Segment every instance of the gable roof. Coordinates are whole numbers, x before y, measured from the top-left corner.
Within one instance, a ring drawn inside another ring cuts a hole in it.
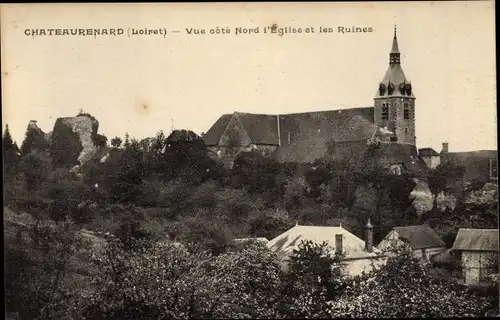
[[[213,146],[217,145],[224,131],[233,115],[231,114],[223,114],[215,123],[205,134],[203,138],[207,146]]]
[[[255,144],[279,145],[278,136],[278,116],[274,115],[258,114],[245,113],[235,112],[234,116],[237,116],[240,122],[243,126],[251,140]]]
[[[298,249],[299,244],[303,241],[309,240],[315,243],[320,244],[325,241],[327,241],[332,250],[335,251],[335,237],[338,233],[343,235],[343,250],[346,254],[345,259],[360,259],[377,257],[381,255],[381,251],[374,247],[371,253],[365,251],[365,241],[359,238],[342,227],[307,226],[301,226],[297,225],[271,240],[267,245],[269,249],[277,253],[281,257],[287,256],[292,253],[294,249]]]
[[[455,250],[478,251],[498,251],[499,249],[498,229],[471,229],[461,228],[458,232],[453,245],[452,249]]]
[[[419,249],[437,247],[441,247],[446,245],[445,243],[428,224],[411,226],[400,227],[396,227],[392,229],[397,233],[399,237],[408,240],[413,250],[414,249]]]
[[[422,149],[418,149],[419,156],[440,156],[434,149],[430,148],[420,148]]]
[[[280,116],[280,129],[281,145],[277,150],[275,155],[278,162],[287,162],[310,163],[319,158],[323,157],[327,151],[327,143],[332,140],[347,147],[347,143],[364,141],[371,138],[377,132],[377,126],[373,123],[374,111],[373,107],[366,108],[360,108],[326,111],[291,114]],[[290,141],[288,138],[290,134]]]

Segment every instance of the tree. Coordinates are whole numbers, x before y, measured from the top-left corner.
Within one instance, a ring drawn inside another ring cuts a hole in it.
[[[76,294],[85,289],[81,287],[75,287],[73,261],[79,258],[75,257],[79,251],[87,248],[88,244],[77,232],[71,221],[64,221],[56,224],[46,220],[38,220],[29,225],[22,244],[14,246],[11,244],[7,246],[6,263],[6,306],[7,310],[15,311],[19,313],[22,319],[59,319],[68,318],[67,309]]]
[[[26,155],[33,150],[41,150],[41,151],[49,149],[50,145],[48,141],[46,140],[43,132],[38,128],[34,128],[29,126],[26,132],[25,137],[20,150],[22,155]]]
[[[281,197],[280,187],[277,183],[277,178],[280,172],[280,165],[275,159],[266,157],[256,151],[252,151],[248,152],[241,152],[235,157],[233,169],[233,174],[236,186],[240,188],[244,188],[251,193],[262,193],[266,192],[274,195],[274,198]]]
[[[136,148],[135,144],[129,143],[128,149],[121,150],[108,159],[103,165],[103,173],[101,177],[100,184],[109,196],[111,201],[119,203],[133,201],[141,194],[141,189],[146,175],[144,157],[143,153]]]
[[[107,143],[108,139],[106,136],[99,134],[95,134],[93,137],[93,141],[95,145],[95,146],[100,147],[105,147]]]
[[[126,133],[125,134],[124,147],[126,150],[130,148],[130,140],[128,132]]]
[[[111,144],[113,147],[118,148],[120,147],[122,143],[122,139],[119,137],[113,137],[115,138],[111,139]]]
[[[446,193],[450,192],[454,192],[459,194],[463,191],[462,184],[465,171],[464,167],[456,165],[452,163],[448,162],[448,163],[441,164],[435,168],[430,170],[427,177],[428,183],[429,188],[433,196],[433,208],[437,208],[437,196],[442,192]]]
[[[329,302],[329,317],[359,317],[374,318],[381,317],[388,318],[411,317],[435,318],[446,317],[472,317],[483,316],[489,307],[489,300],[467,292],[465,288],[447,279],[433,277],[428,266],[423,265],[411,256],[411,252],[407,250],[400,250],[396,255],[389,257],[387,264],[380,269],[376,269],[372,272],[352,279],[339,299]]]
[[[15,142],[14,142],[10,133],[8,125],[6,124],[2,139],[2,144],[4,164],[4,179],[12,177],[17,171],[18,164],[20,160],[19,148]]]
[[[28,154],[22,158],[20,165],[20,170],[24,175],[28,190],[30,191],[35,190],[46,180],[51,170],[51,159],[44,156],[40,154]]]
[[[101,271],[93,280],[96,290],[95,294],[82,297],[78,310],[82,311],[79,318],[89,319],[102,318],[137,319],[243,318],[275,318],[276,303],[280,297],[281,272],[275,255],[264,247],[257,245],[252,245],[237,253],[230,253],[214,257],[202,252],[193,252],[179,243],[168,241],[159,242],[141,251],[124,251],[120,242],[111,240],[104,254],[97,255],[96,263]]]
[[[280,311],[285,317],[300,318],[323,318],[327,316],[326,301],[333,299],[342,291],[342,268],[339,263],[344,256],[341,254],[332,255],[327,243],[317,244],[310,241],[301,241],[298,248],[294,250],[289,258],[288,267],[288,272],[284,281],[282,294],[284,298],[281,303]]]

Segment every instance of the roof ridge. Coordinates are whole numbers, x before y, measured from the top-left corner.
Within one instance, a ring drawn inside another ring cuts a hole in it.
[[[322,110],[313,111],[301,112],[292,113],[280,114],[281,115],[298,115],[303,114],[318,113],[327,112],[344,111],[348,111],[362,109],[372,109],[375,107],[373,106],[370,106],[366,107],[359,107],[342,109],[338,109]]]

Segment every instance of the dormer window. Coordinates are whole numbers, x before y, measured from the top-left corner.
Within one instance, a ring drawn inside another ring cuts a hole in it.
[[[389,107],[387,103],[383,103],[382,106],[382,113],[381,115],[383,120],[385,120],[389,119]]]
[[[410,112],[408,103],[404,103],[404,119],[410,119]]]

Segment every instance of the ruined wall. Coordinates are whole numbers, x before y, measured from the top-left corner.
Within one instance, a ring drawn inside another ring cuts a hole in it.
[[[94,142],[94,138],[97,134],[98,126],[98,121],[87,116],[79,116],[75,117],[58,118],[55,123],[51,138],[51,153],[54,159],[54,165],[57,167],[72,167],[78,165],[83,165],[93,158],[97,153],[97,148]]]

